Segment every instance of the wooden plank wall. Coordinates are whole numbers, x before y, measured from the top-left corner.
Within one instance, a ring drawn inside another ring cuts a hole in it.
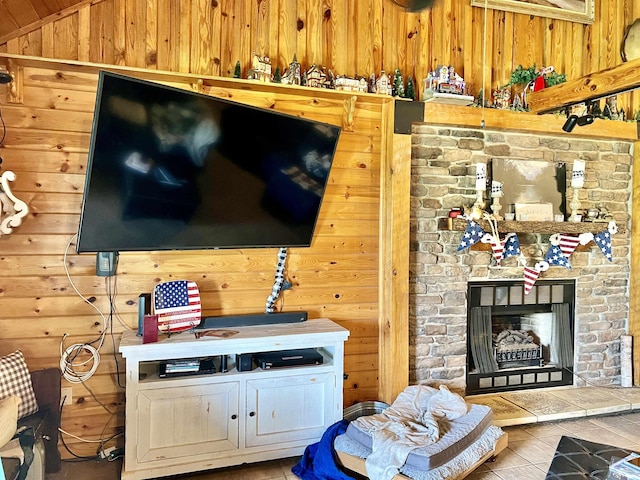
[[[92,340],[105,328],[100,316],[74,292],[65,272],[65,265],[78,290],[106,315],[110,309],[105,280],[95,276],[95,255],[74,253],[74,236],[78,228],[97,82],[96,67],[48,66],[37,60],[11,66],[20,73],[19,87],[24,102],[8,103],[4,85],[0,89],[0,107],[7,129],[2,168],[16,172],[13,192],[30,206],[30,214],[13,234],[0,237],[0,355],[21,348],[31,369],[58,365],[62,338],[65,346]],[[384,104],[392,99],[368,94],[357,97],[352,130],[342,132],[312,247],[290,249],[287,270],[294,287],[284,293],[279,309],[309,312],[309,318],[330,317],[351,331],[351,337],[346,347],[345,370],[349,378],[344,382],[345,405],[377,398],[380,175]],[[72,386],[73,404],[63,408],[63,430],[88,439],[109,436],[122,429],[124,394],[118,380],[116,359],[122,374],[123,358],[113,355],[119,332],[137,325],[137,295],[150,291],[156,282],[184,278],[195,280],[200,287],[205,315],[262,313],[275,277],[278,249],[214,251],[122,253],[119,260],[115,306],[120,319],[109,320],[98,372],[85,383],[72,385],[63,379],[63,387]],[[271,86],[245,81],[205,79],[204,92],[342,126],[348,93],[295,87]],[[84,444],[65,436],[70,449],[82,455],[95,453],[96,444]],[[190,88],[197,80],[166,79],[165,83]]]
[[[516,65],[551,65],[571,79],[620,64],[620,48],[625,28],[640,16],[640,3],[635,0],[595,0],[596,21],[590,25],[488,9],[485,29],[483,8],[470,6],[470,0],[437,0],[432,9],[410,14],[390,0],[218,0],[95,0],[82,3],[75,12],[26,32],[0,37],[0,51],[29,55],[231,77],[237,60],[241,62],[244,73],[249,68],[252,52],[271,57],[274,66],[285,69],[295,54],[304,67],[314,64],[326,65],[336,74],[367,75],[400,68],[404,75],[410,75],[419,82],[438,64],[449,64],[464,75],[474,95],[484,85],[492,88],[505,84]],[[632,114],[640,109],[640,94],[626,94],[619,99],[619,105]]]

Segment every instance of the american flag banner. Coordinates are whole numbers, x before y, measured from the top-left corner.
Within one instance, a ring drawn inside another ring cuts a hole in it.
[[[509,233],[505,239],[504,244],[504,251],[503,258],[508,258],[512,256],[516,256],[521,254],[520,246],[518,236],[514,233]]]
[[[154,312],[158,317],[158,330],[169,333],[187,330],[199,325],[201,321],[201,301],[198,287],[196,283],[192,281],[181,280],[177,281],[163,282],[155,286],[153,292],[153,300]]]
[[[570,263],[565,255],[562,251],[560,246],[555,245],[551,245],[544,259],[551,265],[555,265],[560,266],[571,269]]]
[[[597,244],[601,251],[609,261],[612,261],[612,249],[611,236],[610,232],[607,230],[602,232],[595,235],[594,238],[594,242]]]
[[[485,235],[485,231],[473,220],[469,220],[467,227],[463,235],[458,247],[458,251],[468,248],[476,243],[481,240],[484,235]]]
[[[576,248],[580,243],[579,237],[570,235],[560,234],[559,237],[559,246],[562,252],[566,258],[569,258]]]
[[[528,267],[524,267],[524,292],[526,296],[529,293],[538,278],[540,272],[536,269]]]
[[[497,237],[492,237],[491,242],[490,242],[493,253],[495,259],[497,264],[500,265],[503,258],[504,252],[504,245],[505,247],[504,241],[502,241]]]

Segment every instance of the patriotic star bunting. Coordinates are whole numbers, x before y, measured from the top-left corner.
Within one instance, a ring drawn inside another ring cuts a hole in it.
[[[555,245],[551,245],[544,259],[551,265],[555,265],[560,266],[571,269],[572,268],[567,258],[563,252],[560,246]]]
[[[505,259],[512,256],[516,256],[521,254],[519,240],[516,234],[512,233],[507,236],[504,243],[504,249],[503,258]]]
[[[598,246],[602,252],[609,261],[612,261],[612,251],[611,234],[607,229],[606,231],[599,233],[594,236],[594,241]]]
[[[458,247],[458,251],[465,249],[473,245],[479,241],[485,235],[485,231],[473,220],[469,220],[467,227],[463,235]]]

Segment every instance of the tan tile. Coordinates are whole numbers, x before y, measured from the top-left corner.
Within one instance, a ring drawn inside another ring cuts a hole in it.
[[[600,427],[592,422],[592,418],[587,417],[583,417],[583,418],[563,420],[556,423],[558,427],[570,434],[571,433]]]
[[[521,426],[507,426],[502,428],[508,435],[509,441],[520,440],[525,440],[533,438],[532,434],[527,430],[528,425]]]
[[[537,423],[535,424],[522,426],[520,428],[534,437],[538,437],[554,435],[561,435],[566,434],[566,430],[561,427],[559,423]]]
[[[556,448],[555,446],[551,446],[538,439],[533,439],[531,440],[509,442],[509,448],[530,463],[538,463],[543,462],[554,455]]]
[[[628,448],[634,442],[612,431],[605,428],[601,428],[575,433],[574,437],[597,443],[623,448]]]
[[[484,464],[491,470],[495,471],[507,468],[510,468],[529,464],[529,462],[508,447],[499,454],[494,462]]]
[[[618,426],[625,425],[629,423],[625,415],[611,415],[609,416],[604,416],[591,418],[591,422],[599,427],[610,428],[617,428]]]
[[[566,435],[566,433],[564,434],[556,434],[548,436],[537,436],[538,439],[548,445],[553,447],[555,449],[557,446],[562,437]]]
[[[526,466],[520,466],[508,468],[503,470],[495,471],[495,472],[502,480],[511,480],[515,479],[522,480],[544,480],[546,476],[546,471],[541,470],[534,465],[528,465]]]
[[[627,413],[625,414],[625,418],[630,422],[636,423],[640,423],[640,412],[635,412],[631,411],[633,412]]]
[[[501,478],[492,471],[479,471],[477,470],[472,473],[468,476],[464,478],[467,480],[501,480]]]

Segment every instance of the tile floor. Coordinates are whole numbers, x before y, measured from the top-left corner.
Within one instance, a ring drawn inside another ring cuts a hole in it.
[[[541,480],[545,478],[559,440],[564,435],[633,450],[640,451],[640,388],[629,389],[587,387],[581,388],[552,389],[470,397],[467,401],[491,405],[494,410],[495,422],[509,434],[509,446],[495,461],[485,463],[467,478],[471,480]],[[291,468],[299,458],[288,458],[273,461],[175,477],[182,479],[207,480],[293,480],[298,478],[291,473]],[[72,463],[65,462],[62,472],[47,476],[46,480],[74,480],[78,479],[115,480],[120,478],[120,462],[94,462]]]

